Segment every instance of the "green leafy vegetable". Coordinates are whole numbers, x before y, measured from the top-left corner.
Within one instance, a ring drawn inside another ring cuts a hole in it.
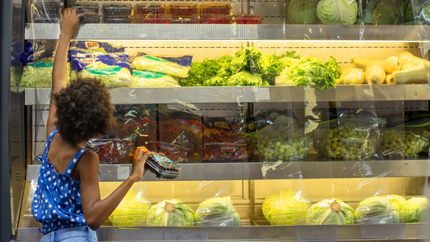
[[[354,210],[348,205],[339,199],[329,199],[323,200],[311,206],[307,211],[306,224],[311,225],[339,225],[352,224],[354,221]]]
[[[425,219],[427,208],[428,210],[429,201],[427,198],[423,197],[413,197],[408,200],[401,206],[399,210],[400,216],[404,221],[406,223],[422,222],[426,221],[426,217]]]
[[[406,202],[406,199],[404,197],[397,195],[390,195],[386,196],[390,199],[392,205],[395,209],[399,210],[402,205]]]
[[[158,203],[154,205],[149,209],[147,219],[147,226],[193,226],[194,222],[194,212],[188,205],[181,201],[176,199],[172,199],[170,200],[166,200]]]
[[[41,61],[39,62],[33,62],[28,64],[23,67],[23,73],[21,79],[21,86],[28,88],[46,88],[52,86],[52,76],[53,62],[45,62]],[[67,64],[68,77],[68,81],[70,81],[70,63]]]
[[[241,224],[240,218],[237,212],[234,208],[230,197],[216,197],[207,199],[198,205],[195,215],[195,221],[197,225],[202,226],[240,226]]]
[[[318,18],[316,12],[317,12],[317,8],[318,0],[291,0],[287,8],[287,16],[289,21],[293,24],[315,24],[318,22]]]
[[[308,85],[317,89],[326,89],[330,86],[335,86],[335,80],[340,77],[340,67],[336,61],[334,57],[330,57],[330,60],[326,63],[316,58],[303,58],[289,67],[288,67],[276,78],[275,85],[286,85],[297,86]]]
[[[388,196],[376,196],[367,198],[359,203],[355,213],[355,218],[357,223],[366,224],[380,224],[399,223],[399,213],[393,206]]]
[[[317,15],[320,20],[325,24],[334,25],[352,25],[356,20],[358,9],[356,0],[321,0],[317,6]]]
[[[306,212],[310,205],[310,202],[305,199],[299,192],[295,193],[290,190],[285,190],[272,194],[264,199],[262,207],[262,211],[265,218],[269,221],[271,225],[296,225],[304,224],[306,219]]]
[[[392,0],[381,0],[376,6],[372,14],[372,24],[377,25],[389,25],[396,24],[398,16],[398,9],[396,3],[398,1]]]

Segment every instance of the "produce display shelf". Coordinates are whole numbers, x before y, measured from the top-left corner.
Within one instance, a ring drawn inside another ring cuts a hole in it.
[[[326,90],[317,90],[303,87],[289,86],[251,87],[247,86],[229,87],[206,87],[150,88],[115,88],[110,90],[112,98],[112,102],[116,104],[136,104],[140,103],[149,104],[188,103],[224,103],[265,102],[302,102],[310,100],[315,96],[317,101],[365,101],[418,100],[428,100],[430,96],[430,86],[427,84],[410,84],[408,85],[362,85],[340,86]],[[25,91],[25,105],[48,105],[50,96],[51,88],[27,88]]]
[[[430,33],[430,26],[414,26],[384,25],[380,26],[362,25],[351,25],[347,26],[339,25],[295,25],[273,24],[165,24],[85,24],[80,26],[75,38],[80,39],[117,40],[226,40],[327,40],[336,41],[343,40],[392,41],[422,41],[428,39],[426,33]],[[27,23],[25,26],[25,39],[58,39],[60,31],[60,24],[44,23]]]
[[[284,162],[276,166],[272,163],[253,162],[221,163],[178,163],[182,168],[182,175],[174,180],[180,181],[193,180],[247,180],[270,179],[299,179],[334,178],[351,178],[374,177],[423,177],[429,174],[428,167],[429,169],[430,160],[426,159],[418,160],[383,160],[361,161],[310,161]],[[100,164],[100,181],[121,181],[126,179],[131,171],[131,164]],[[27,181],[37,180],[38,172],[41,165],[29,165],[27,173]],[[158,180],[151,172],[147,172],[141,181],[156,181]]]
[[[97,232],[99,241],[196,241],[301,241],[379,241],[383,240],[396,241],[423,241],[428,235],[428,224],[424,223],[415,223],[411,224],[379,224],[357,225],[345,225],[339,226],[335,225],[299,226],[253,226],[231,227],[137,227],[133,229],[113,227],[101,227]],[[19,228],[18,233],[18,241],[37,241],[41,235],[36,228]]]

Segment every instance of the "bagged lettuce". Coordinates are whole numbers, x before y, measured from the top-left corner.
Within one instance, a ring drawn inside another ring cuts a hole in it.
[[[52,86],[52,73],[55,54],[55,49],[58,41],[50,41],[38,40],[33,42],[29,42],[26,46],[21,56],[21,61],[23,64],[23,71],[20,86],[28,88],[46,88]],[[68,77],[68,81],[70,81],[70,75],[71,65],[68,61],[67,69]]]
[[[188,205],[181,201],[177,199],[172,199],[170,200],[165,200],[154,205],[149,209],[147,219],[147,226],[194,226],[194,212]]]
[[[144,198],[141,192],[135,192],[129,189],[129,191],[118,206],[108,218],[114,226],[144,226],[146,222],[147,213],[152,204]]]
[[[133,87],[180,87],[180,86],[178,82],[173,76],[166,74],[153,72],[143,71],[133,71],[132,79],[133,81]]]
[[[131,77],[132,73],[128,54],[123,52],[124,48],[115,47],[107,43],[99,42],[92,42],[76,41],[72,43],[71,51],[72,67],[72,73],[75,69],[77,72],[77,77],[86,78],[96,78],[101,80],[108,88],[119,87],[128,87],[132,86],[133,82]],[[75,77],[75,73],[71,75]]]
[[[298,225],[305,224],[306,217],[306,213],[311,203],[305,199],[299,192],[296,193],[289,189],[272,194],[265,198],[262,206],[262,210],[264,217],[269,221],[271,225]]]
[[[306,219],[306,225],[338,225],[353,224],[354,220],[354,210],[350,206],[339,199],[333,198],[335,199],[326,199],[319,202],[313,205],[308,209]]]
[[[213,197],[206,200],[199,204],[195,214],[195,224],[198,226],[240,226],[241,224],[240,218],[237,212],[234,208],[230,197]]]
[[[173,76],[177,77],[186,78],[190,69],[191,64],[192,56],[172,57],[160,57],[144,54],[146,53],[138,53],[132,63],[134,69],[141,71],[147,71],[167,74]]]
[[[399,211],[399,210],[401,207],[406,201],[407,200],[403,197],[399,195],[388,195],[387,197],[389,198],[393,207]]]
[[[404,219],[402,220],[406,223],[411,223],[422,222],[426,221],[426,217],[425,219],[427,208],[428,210],[429,201],[427,198],[423,197],[413,197],[408,200],[400,207],[399,211],[400,217]]]
[[[362,224],[382,224],[399,223],[399,212],[394,207],[391,202],[390,198],[387,196],[376,196],[367,198],[360,202],[355,212],[355,218],[357,223]]]

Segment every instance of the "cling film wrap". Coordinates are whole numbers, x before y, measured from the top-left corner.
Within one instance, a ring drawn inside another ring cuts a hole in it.
[[[195,225],[198,226],[240,226],[241,224],[240,216],[234,207],[230,197],[212,197],[214,198],[209,198],[200,203],[195,213]]]
[[[336,160],[363,160],[371,158],[376,158],[380,157],[379,150],[379,145],[382,134],[382,130],[385,120],[373,116],[365,115],[352,115],[332,120],[320,122],[317,129],[314,131],[313,135],[315,142],[314,146],[317,152],[326,158]]]
[[[72,42],[71,52],[72,68],[72,72],[77,72],[72,74],[73,77],[88,78],[93,78],[100,79],[108,88],[121,87],[130,87],[133,85],[133,81],[131,77],[132,73],[131,65],[128,54],[123,52],[123,48],[113,46],[107,43],[75,41],[76,42]]]
[[[100,163],[105,164],[109,164],[130,163],[130,159],[129,155],[131,155],[135,148],[135,146],[137,135],[133,134],[129,137],[121,137],[116,134],[116,131],[112,131],[111,134],[104,136],[105,137],[91,138],[87,143],[87,147],[94,151],[99,157]]]
[[[167,74],[161,73],[152,72],[144,71],[140,71],[134,70],[133,73],[132,77],[133,83],[133,87],[180,87],[180,86],[177,80],[172,76]]]
[[[151,55],[144,53],[138,53],[134,59],[132,63],[134,69],[141,71],[147,71],[167,74],[173,76],[182,78],[186,78],[191,65],[192,56],[170,57],[160,57]]]
[[[147,213],[151,206],[151,202],[146,199],[142,191],[137,192],[132,189],[129,190],[120,203],[116,208],[111,214],[108,219],[112,224],[114,226],[127,227],[144,226],[146,225]]]
[[[217,118],[203,117],[203,123],[204,127],[203,134],[203,162],[244,162],[248,160],[249,154],[247,137],[245,135],[245,119],[233,119]]]
[[[55,49],[57,45],[57,41],[40,40],[36,40],[28,43],[25,48],[21,56],[21,61],[23,64],[23,71],[20,86],[26,88],[46,88],[52,86],[52,73],[54,61],[55,53]],[[72,80],[71,79],[71,65],[69,61],[67,65],[68,81]]]
[[[147,219],[147,226],[173,226],[177,227],[188,226],[194,226],[194,211],[190,207],[190,206],[178,199],[168,199],[170,200],[165,200],[158,203],[154,205],[149,209]]]

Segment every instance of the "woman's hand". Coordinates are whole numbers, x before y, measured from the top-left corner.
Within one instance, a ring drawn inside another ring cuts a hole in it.
[[[132,170],[130,174],[130,179],[131,179],[136,182],[140,180],[144,175],[146,171],[145,167],[145,163],[148,157],[149,157],[155,154],[150,152],[144,147],[137,147],[135,153],[132,163]]]
[[[61,35],[63,35],[71,40],[79,24],[79,21],[83,14],[76,15],[76,9],[70,8],[65,8],[62,14],[61,9],[59,10],[59,14],[61,21],[60,28],[61,26]]]

